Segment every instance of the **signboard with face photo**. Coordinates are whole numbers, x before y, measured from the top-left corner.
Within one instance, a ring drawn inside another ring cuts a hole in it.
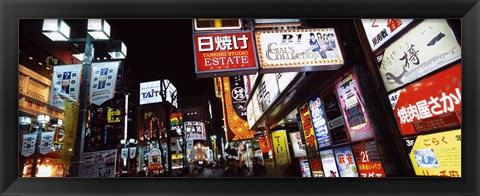
[[[113,98],[116,85],[118,68],[120,62],[107,62],[103,63],[92,63],[92,70],[90,86],[90,102],[96,105],[100,105],[104,103],[104,102]]]
[[[73,64],[75,65],[70,65],[54,66],[53,74],[52,79],[52,87],[51,85],[49,104],[52,106],[63,109],[65,108],[64,102],[67,101],[78,102],[79,93],[81,78],[82,64]]]
[[[290,140],[293,150],[294,157],[298,158],[299,157],[304,157],[306,156],[306,152],[305,145],[303,142],[301,137],[302,137],[300,132],[298,131],[296,132],[290,132],[289,135]]]

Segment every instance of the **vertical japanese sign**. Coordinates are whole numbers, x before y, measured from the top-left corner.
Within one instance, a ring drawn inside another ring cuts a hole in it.
[[[360,88],[358,85],[356,77],[352,69],[346,72],[343,76],[337,79],[335,83],[338,97],[343,114],[344,119],[348,130],[351,142],[354,142],[367,139],[374,137],[372,128],[368,118],[364,103],[365,103],[361,94]]]
[[[329,150],[320,151],[320,154],[323,166],[325,173],[325,177],[340,177],[337,169],[337,165],[335,160],[335,156],[333,150],[331,149],[327,149]]]
[[[366,142],[353,145],[352,147],[357,165],[358,165],[358,170],[361,177],[385,177],[385,174],[381,160],[381,158],[376,145],[375,141],[369,141],[371,142]]]
[[[316,97],[309,101],[309,107],[311,115],[315,134],[319,148],[320,149],[331,146],[331,142],[329,133],[327,127],[327,123],[326,121],[324,112],[322,102],[319,97]]]
[[[461,129],[425,135],[418,136],[409,155],[416,174],[419,176],[440,176],[461,177]]]
[[[295,132],[290,132],[289,135],[290,140],[293,150],[294,157],[299,158],[297,157],[302,157],[306,156],[306,152],[305,145],[302,141],[301,135],[299,131]]]
[[[38,134],[24,134],[23,137],[23,142],[21,154],[22,155],[26,157],[30,156],[30,155],[34,154],[35,150],[35,146],[37,135]]]
[[[84,177],[96,178],[101,177],[115,177],[116,163],[117,155],[117,151],[118,150],[115,149],[111,150],[99,151],[84,153],[85,160]]]
[[[254,138],[254,132],[249,129],[248,123],[246,119],[246,112],[244,112],[244,116],[239,116],[237,112],[238,108],[235,108],[234,103],[232,92],[235,87],[231,86],[230,80],[235,80],[228,77],[222,77],[223,83],[223,94],[222,101],[224,105],[223,109],[224,109],[226,136],[227,141],[236,141],[250,139]]]
[[[65,164],[69,164],[74,151],[75,151],[75,143],[77,130],[78,120],[79,108],[79,104],[75,102],[72,102],[68,101],[66,102],[65,103],[65,119],[64,123],[65,131],[65,138],[63,141],[63,146],[64,150],[60,151],[61,159],[61,161]]]
[[[197,76],[201,76],[203,74],[213,73],[217,76],[228,76],[228,74],[222,74],[222,72],[242,72],[242,74],[254,73],[258,68],[255,52],[252,33],[250,32],[237,32],[233,33],[205,34],[197,34],[193,35],[195,56],[195,69]]]
[[[280,175],[284,173],[287,168],[290,164],[290,155],[287,137],[286,132],[286,130],[279,130],[281,131],[276,131],[271,133],[273,149],[274,149],[276,166],[277,166],[277,171]]]
[[[50,127],[50,126],[48,127],[53,129],[51,130],[55,132],[54,139],[54,147],[55,151],[63,150],[63,143],[65,139],[65,130],[62,128]]]
[[[100,105],[104,103],[104,102],[113,98],[116,85],[117,75],[119,64],[121,62],[107,62],[103,63],[92,63],[92,72],[90,82],[90,102],[96,105]]]
[[[358,177],[358,173],[353,154],[350,146],[345,146],[343,147],[335,148],[334,151],[335,157],[339,172],[340,172],[340,177]]]
[[[385,49],[384,52],[377,56],[377,61],[380,66],[379,70],[387,91],[391,91],[403,86],[411,82],[457,60],[461,59],[461,48],[452,30],[445,19],[427,19],[415,27]]]
[[[246,102],[247,98],[243,78],[242,76],[231,76],[230,79],[231,94],[232,104],[236,114],[241,118],[247,120],[247,110],[244,106]]]
[[[55,132],[43,132],[41,135],[40,150],[40,154],[42,154],[44,155],[52,151],[53,145],[54,136]]]
[[[335,92],[335,85],[329,85],[325,90],[321,92],[321,100],[323,101],[323,105],[325,110],[325,114],[327,121],[328,129],[331,135],[333,145],[336,145],[349,142],[348,138],[347,129],[345,125]]]
[[[409,135],[432,130],[455,127],[460,126],[462,117],[461,90],[462,92],[461,84],[462,80],[461,71],[461,64],[457,64],[433,75],[410,85],[389,95],[390,102],[402,135]]]
[[[371,48],[373,52],[374,51],[399,32],[403,29],[414,20],[410,19],[361,19],[361,21]]]
[[[324,174],[320,157],[318,150],[317,140],[316,140],[309,109],[308,104],[307,102],[298,109],[300,115],[302,126],[306,143],[307,156],[310,163],[311,170],[313,178],[314,177],[324,177]]]
[[[73,64],[75,65],[70,65],[54,66],[53,74],[52,79],[52,87],[51,85],[49,104],[52,106],[63,109],[66,108],[64,104],[65,100],[74,102],[78,101],[81,78],[82,64]]]

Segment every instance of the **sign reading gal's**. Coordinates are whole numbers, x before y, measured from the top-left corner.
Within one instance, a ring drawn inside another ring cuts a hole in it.
[[[306,29],[292,30],[270,31],[259,31],[255,33],[256,41],[260,62],[261,72],[264,73],[278,72],[299,71],[338,70],[344,63],[343,57],[334,28],[326,28],[324,29]]]

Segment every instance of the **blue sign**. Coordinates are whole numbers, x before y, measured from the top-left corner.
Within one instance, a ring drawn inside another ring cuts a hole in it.
[[[312,121],[317,142],[320,149],[325,148],[331,146],[331,141],[327,126],[327,122],[325,116],[325,112],[324,112],[321,99],[318,97],[316,97],[309,101],[309,108],[311,112]]]

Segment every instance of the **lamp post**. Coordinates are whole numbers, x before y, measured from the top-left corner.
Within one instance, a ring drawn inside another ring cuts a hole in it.
[[[84,165],[84,156],[83,152],[84,148],[84,140],[88,111],[88,100],[92,61],[93,57],[93,41],[104,41],[110,39],[110,26],[104,19],[88,19],[87,30],[87,34],[85,38],[70,39],[70,28],[63,20],[57,19],[45,19],[44,21],[42,30],[43,34],[53,41],[65,41],[75,43],[85,43],[85,50],[83,62],[82,77],[80,86],[79,105],[79,120],[77,126],[77,131],[75,145],[76,152],[71,162],[71,171],[70,176],[80,177],[83,173]],[[121,43],[120,49],[109,53],[113,59],[122,59],[126,57],[126,49],[125,44]]]
[[[131,168],[130,163],[131,162],[130,158],[130,154],[131,146],[130,144],[136,144],[139,142],[135,139],[131,138],[128,140],[122,139],[120,143],[124,145],[124,147],[126,146],[128,150],[127,152],[126,167],[127,165],[127,173],[130,173],[131,172]]]

